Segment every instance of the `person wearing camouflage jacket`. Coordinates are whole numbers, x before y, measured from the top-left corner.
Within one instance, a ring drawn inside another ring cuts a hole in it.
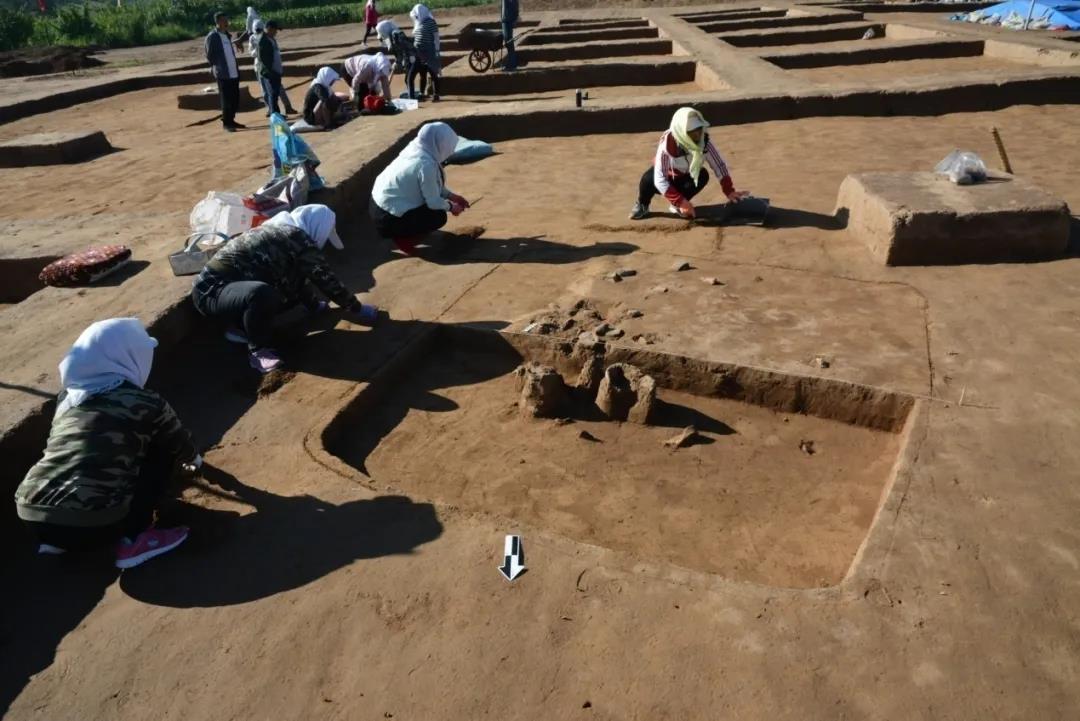
[[[155,534],[168,533],[174,538],[186,537],[186,531],[152,529],[153,515],[163,487],[180,465],[201,463],[190,436],[169,404],[156,393],[143,387],[149,374],[156,342],[135,318],[100,321],[87,328],[60,365],[62,390],[43,457],[30,470],[15,492],[17,514],[50,553],[93,546],[126,538],[125,559],[130,560],[136,539],[160,541]]]
[[[282,367],[282,360],[270,346],[273,319],[281,311],[301,303],[312,313],[324,311],[327,305],[319,297],[317,290],[340,306],[369,322],[374,321],[377,311],[370,306],[364,307],[339,280],[328,266],[323,251],[327,242],[340,250],[344,247],[336,232],[334,211],[323,205],[304,205],[292,211],[279,213],[264,224],[230,240],[211,260],[196,279],[191,294],[194,305],[206,317],[223,317],[243,328],[228,331],[227,338],[248,343],[251,366],[263,373]]]

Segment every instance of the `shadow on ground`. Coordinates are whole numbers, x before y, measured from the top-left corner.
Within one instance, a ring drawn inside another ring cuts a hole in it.
[[[122,574],[119,584],[126,594],[147,603],[173,607],[214,607],[248,602],[306,585],[357,560],[412,553],[419,546],[440,537],[443,529],[431,504],[414,502],[403,496],[382,496],[334,504],[309,495],[290,497],[281,496],[246,485],[224,470],[207,465],[198,486],[204,491],[251,506],[254,511],[243,515],[233,511],[210,509],[178,501],[163,510],[169,522],[190,525],[193,534],[182,550]]]

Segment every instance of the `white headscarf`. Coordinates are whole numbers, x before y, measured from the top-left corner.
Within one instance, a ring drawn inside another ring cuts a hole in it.
[[[335,212],[325,205],[317,204],[302,205],[292,211],[280,212],[264,223],[264,225],[279,225],[299,228],[307,234],[312,244],[322,251],[328,241],[334,248],[343,249],[343,244],[335,229],[336,219]]]
[[[84,330],[59,365],[61,382],[67,394],[57,410],[58,414],[81,404],[88,398],[113,389],[127,381],[141,388],[145,385],[150,373],[157,340],[149,335],[141,322],[135,318],[115,318],[94,323]]]
[[[259,18],[259,17],[254,7],[248,5],[245,24],[246,30],[250,33],[255,32],[254,27],[255,23]]]
[[[410,16],[414,22],[414,33],[418,30],[420,26],[425,19],[433,18],[432,14],[427,6],[423,4],[416,4],[410,12]]]
[[[376,31],[379,37],[388,43],[393,32],[400,29],[392,20],[381,20],[376,26]]]
[[[332,86],[341,76],[333,69],[325,65],[318,71],[314,80],[312,81],[311,86],[322,85],[330,90]]]
[[[402,152],[403,157],[419,157],[427,155],[434,159],[437,164],[441,165],[456,149],[458,137],[455,131],[448,125],[442,122],[434,122],[423,125],[416,138],[411,141]]]

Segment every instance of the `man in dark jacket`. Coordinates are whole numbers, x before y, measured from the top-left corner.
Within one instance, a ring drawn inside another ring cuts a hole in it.
[[[209,32],[204,41],[204,49],[207,60],[217,81],[222,115],[222,123],[225,130],[231,132],[246,127],[234,121],[239,102],[239,70],[229,31],[229,19],[224,13],[219,12],[214,14],[215,28]]]
[[[268,117],[271,113],[279,113],[278,102],[281,92],[283,65],[280,52],[276,40],[279,24],[272,20],[265,23],[263,31],[258,34],[256,44],[256,70],[263,88]]]
[[[506,49],[506,55],[503,70],[508,72],[517,70],[518,62],[513,36],[515,25],[519,17],[519,0],[501,0],[501,18],[502,32]]]

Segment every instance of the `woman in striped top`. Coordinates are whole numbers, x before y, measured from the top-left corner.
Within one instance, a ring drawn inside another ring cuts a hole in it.
[[[425,70],[431,75],[432,99],[436,102],[440,100],[439,89],[439,77],[441,73],[440,40],[437,23],[425,4],[416,4],[409,15],[414,20],[413,35],[413,41],[417,50],[418,60],[410,70],[408,83],[411,88],[416,74]]]
[[[708,184],[709,174],[703,167],[706,162],[720,180],[721,188],[730,202],[738,202],[749,196],[748,192],[736,190],[725,163],[706,133],[708,125],[701,113],[692,108],[684,107],[675,112],[669,130],[662,135],[656,153],[653,166],[644,173],[639,184],[639,196],[630,216],[634,221],[648,217],[651,199],[656,195],[661,194],[670,202],[670,211],[688,219],[695,218],[695,210],[691,200]]]

